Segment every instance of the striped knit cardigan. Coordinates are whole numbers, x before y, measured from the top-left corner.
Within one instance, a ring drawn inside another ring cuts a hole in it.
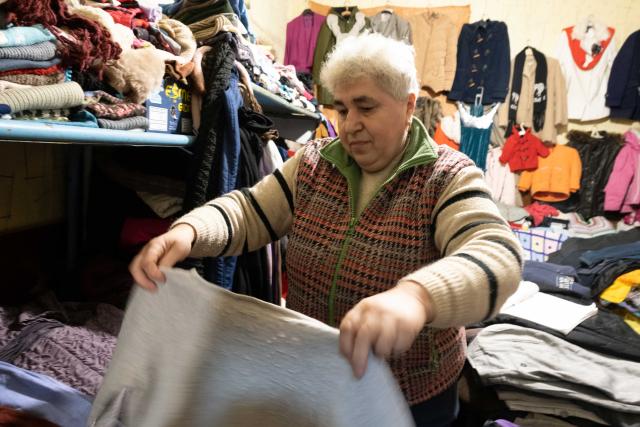
[[[354,214],[353,199],[357,195],[359,168],[342,148],[339,141],[321,140],[310,143],[282,168],[253,187],[218,198],[193,211],[175,223],[189,223],[197,232],[191,256],[239,254],[245,247],[252,250],[289,233],[287,260],[289,279],[288,307],[333,325],[338,325],[342,317],[361,299],[389,289],[402,281],[411,281],[426,286],[437,310],[433,322],[421,332],[410,350],[402,356],[391,358],[390,364],[410,405],[420,403],[442,392],[454,382],[464,363],[464,335],[460,326],[493,316],[519,283],[521,271],[521,248],[491,199],[480,171],[463,154],[435,145],[420,122],[414,118],[409,144],[399,165],[358,217]]]

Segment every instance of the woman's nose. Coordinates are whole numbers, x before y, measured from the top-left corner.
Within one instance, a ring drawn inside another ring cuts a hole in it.
[[[349,111],[346,116],[344,120],[344,130],[348,133],[352,133],[361,130],[362,126],[362,122],[361,122],[359,114],[356,112]]]

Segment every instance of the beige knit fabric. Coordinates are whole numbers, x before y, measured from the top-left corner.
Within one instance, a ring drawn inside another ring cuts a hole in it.
[[[63,82],[65,78],[64,73],[53,73],[55,74],[46,75],[24,74],[7,75],[0,77],[0,80],[13,83],[30,86],[40,86],[51,85]]]
[[[83,104],[84,96],[84,92],[81,86],[76,82],[67,82],[58,84],[44,86],[32,87],[24,89],[13,89],[0,93],[0,105],[7,105],[11,113],[27,110],[40,110],[75,107]]]

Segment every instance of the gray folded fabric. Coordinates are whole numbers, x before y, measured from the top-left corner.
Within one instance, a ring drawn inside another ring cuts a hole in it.
[[[149,122],[147,118],[143,116],[136,116],[117,120],[113,120],[98,118],[99,127],[107,129],[118,130],[148,129],[149,125]]]
[[[52,59],[56,56],[56,44],[50,41],[39,43],[33,45],[25,46],[0,47],[0,59],[17,59],[37,61],[44,61]]]
[[[129,301],[115,352],[94,403],[87,425],[95,426],[152,427],[187,426],[191,427],[232,426],[288,427],[292,426],[373,427],[407,427],[413,425],[408,406],[388,366],[374,355],[370,356],[366,374],[359,380],[355,379],[348,362],[339,352],[338,330],[296,312],[246,296],[235,294],[205,281],[193,270],[166,269],[167,281],[159,286],[157,292],[149,292],[136,286]]]
[[[40,110],[64,108],[69,108],[82,105],[84,98],[84,92],[81,86],[76,82],[67,82],[63,83],[43,86],[32,87],[24,89],[12,89],[0,93],[0,114],[10,114],[26,110]]]

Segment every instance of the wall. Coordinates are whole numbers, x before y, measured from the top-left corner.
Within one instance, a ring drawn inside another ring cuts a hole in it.
[[[349,1],[319,0],[315,2],[332,6],[356,5],[360,8],[366,8],[383,6],[392,7],[431,7],[461,5],[471,5],[471,22],[485,18],[504,21],[508,25],[512,58],[526,45],[531,45],[550,56],[554,56],[559,36],[562,29],[579,21],[592,14],[608,25],[617,29],[614,38],[618,49],[629,35],[640,28],[640,0],[473,0],[469,1],[443,0],[400,0],[393,2],[375,0]],[[308,0],[291,0],[284,2],[277,0],[253,0],[249,12],[250,20],[258,35],[272,45],[280,62],[283,58],[286,26],[287,22],[297,16],[310,4]],[[609,120],[602,120],[592,123],[570,123],[569,129],[591,130],[595,124],[601,130],[623,132],[629,128],[630,122],[613,122]]]
[[[29,144],[0,142],[0,234],[8,232],[52,223],[60,221],[64,218],[64,180],[63,147],[57,145]]]

